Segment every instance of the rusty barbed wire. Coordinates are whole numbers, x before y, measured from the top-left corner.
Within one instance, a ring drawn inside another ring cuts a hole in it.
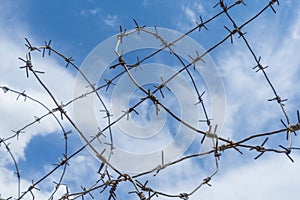
[[[53,183],[55,189],[48,198],[53,199],[60,186],[66,186],[66,193],[59,199],[64,200],[88,197],[94,199],[93,192],[106,193],[109,200],[118,198],[117,190],[123,182],[129,184],[134,188],[127,193],[135,196],[141,200],[150,200],[161,196],[187,200],[197,191],[205,185],[210,186],[212,178],[219,172],[219,159],[226,150],[234,150],[243,155],[244,150],[255,151],[259,154],[253,159],[257,159],[267,152],[271,152],[285,155],[293,162],[291,155],[293,150],[300,150],[300,148],[292,146],[293,142],[293,134],[300,130],[300,114],[297,110],[297,122],[293,124],[285,108],[286,99],[282,99],[269,77],[266,69],[272,68],[262,64],[261,57],[257,56],[245,34],[244,29],[269,8],[276,14],[275,4],[279,5],[279,0],[271,0],[253,16],[242,24],[238,24],[230,11],[238,6],[247,6],[243,0],[239,0],[228,6],[224,0],[220,0],[212,7],[220,10],[217,14],[206,20],[200,16],[194,27],[173,41],[168,41],[160,35],[156,27],[152,30],[138,24],[137,20],[133,19],[134,29],[127,31],[121,26],[114,51],[119,62],[108,67],[112,72],[113,77],[103,79],[105,83],[99,86],[93,84],[75,63],[74,58],[66,56],[51,46],[52,41],[47,41],[41,46],[33,46],[27,38],[25,38],[25,45],[28,49],[24,58],[19,58],[25,65],[20,67],[25,73],[27,78],[32,75],[42,87],[54,104],[55,108],[50,108],[42,102],[28,95],[25,91],[19,92],[5,86],[0,86],[4,93],[10,92],[17,95],[16,101],[20,98],[28,99],[42,106],[47,111],[40,116],[34,116],[34,120],[16,130],[12,130],[13,134],[5,138],[0,138],[0,142],[6,150],[15,167],[18,185],[16,197],[8,197],[7,199],[15,198],[22,199],[29,195],[35,200],[35,190],[41,190],[37,187],[55,172],[62,168],[61,177]],[[266,100],[278,103],[284,118],[278,121],[284,127],[280,129],[262,133],[254,133],[249,136],[238,141],[234,141],[222,137],[216,134],[218,123],[213,126],[203,98],[205,91],[200,92],[199,87],[195,82],[191,67],[200,62],[205,62],[204,56],[216,49],[228,40],[233,44],[235,35],[242,40],[256,64],[253,68],[256,72],[261,72],[275,97]],[[164,154],[162,150],[161,164],[154,168],[132,175],[123,173],[110,163],[110,157],[113,153],[115,147],[112,127],[119,123],[121,119],[129,119],[129,115],[133,112],[138,116],[137,107],[146,101],[151,101],[155,107],[157,116],[163,110],[182,125],[202,136],[201,143],[210,138],[213,142],[213,147],[207,151],[194,154],[185,155],[178,159],[171,162],[164,162]],[[64,136],[64,151],[63,156],[48,173],[44,174],[39,180],[33,181],[26,191],[21,191],[21,173],[16,160],[7,142],[16,139],[25,134],[26,129],[37,123],[41,123],[45,118],[54,117]],[[148,179],[144,184],[138,179],[151,175],[155,177],[161,171],[190,159],[201,157],[211,155],[214,159],[214,168],[210,174],[199,181],[195,187],[183,193],[170,194],[150,186]],[[32,53],[39,53],[43,58],[48,50],[48,56],[57,56],[65,62],[65,68],[73,67],[82,77],[88,86],[86,92],[64,103],[59,101],[53,93],[40,77],[47,76],[46,72],[38,70],[32,63]],[[158,95],[166,98],[165,92],[172,92],[168,85],[176,76],[186,72],[193,86],[194,91],[197,97],[194,104],[202,110],[203,118],[198,121],[206,123],[206,130],[202,130],[188,123],[160,101]],[[173,48],[176,43],[192,33],[196,31],[202,32],[208,29],[210,24],[221,15],[226,16],[232,27],[223,26],[228,32],[221,40],[216,42],[203,53],[193,52],[189,55],[190,61],[184,61]],[[132,74],[130,70],[140,68],[141,64],[163,51],[167,49],[182,67],[168,78],[160,77],[161,83],[152,90],[144,88]],[[80,191],[70,193],[68,185],[64,184],[64,177],[71,160],[86,148],[90,148],[99,160],[99,171],[94,173],[99,177],[96,182],[88,187],[82,185]],[[105,127],[99,128],[92,138],[87,138],[71,116],[66,112],[66,108],[78,100],[82,100],[90,95],[95,95],[102,106],[101,113],[104,113]],[[110,110],[101,96],[100,91],[108,92],[109,87],[117,86],[116,80],[122,76],[128,76],[137,89],[145,95],[113,120]],[[161,42],[161,48],[142,58],[137,57],[137,62],[130,64],[119,50],[120,44],[132,34],[142,32],[149,35]],[[68,135],[72,131],[66,131],[61,122],[63,120],[68,122],[84,141],[83,145],[71,154],[68,147]],[[101,136],[106,137],[108,131],[109,138],[109,155],[107,159],[103,155],[106,149],[100,152],[91,144],[96,140],[101,141]],[[278,143],[278,148],[270,148],[264,147],[271,136],[286,133],[287,146]],[[261,138],[262,142],[258,145],[248,144],[252,140]],[[117,68],[122,68],[120,72],[115,72]]]

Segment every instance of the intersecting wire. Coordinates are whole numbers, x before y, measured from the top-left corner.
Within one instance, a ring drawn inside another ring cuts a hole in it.
[[[204,185],[210,185],[210,180],[218,173],[218,160],[220,159],[221,153],[229,149],[233,149],[242,154],[241,148],[255,150],[260,154],[254,158],[258,158],[266,152],[284,153],[292,162],[290,154],[292,150],[300,148],[292,147],[292,134],[300,129],[300,120],[299,111],[297,111],[298,121],[296,124],[291,124],[283,103],[287,99],[281,99],[270,80],[264,67],[261,63],[261,58],[256,55],[242,30],[269,8],[276,12],[274,8],[274,3],[280,3],[276,0],[272,0],[254,16],[239,26],[231,15],[229,11],[238,5],[245,4],[243,0],[239,0],[229,6],[222,0],[220,0],[213,8],[220,7],[221,11],[209,19],[204,22],[200,15],[200,22],[193,28],[175,40],[170,42],[166,41],[158,32],[156,28],[154,33],[144,26],[139,26],[137,22],[134,20],[136,27],[131,31],[123,31],[121,25],[115,52],[119,61],[116,65],[109,66],[112,70],[119,66],[123,67],[123,71],[112,78],[105,80],[106,84],[96,87],[73,61],[73,57],[67,57],[50,46],[51,41],[47,42],[43,46],[35,47],[25,38],[28,49],[25,59],[20,58],[26,65],[19,68],[25,69],[27,78],[31,72],[45,90],[56,105],[56,108],[50,109],[41,102],[25,94],[25,91],[18,92],[5,86],[0,86],[4,92],[12,92],[18,94],[18,98],[22,96],[42,105],[48,112],[40,117],[36,117],[34,121],[26,125],[17,131],[11,136],[0,140],[0,144],[4,144],[15,166],[18,179],[18,199],[21,199],[29,193],[35,198],[34,191],[40,183],[60,168],[63,167],[63,172],[58,182],[55,182],[55,190],[48,199],[52,199],[57,190],[63,183],[63,179],[69,160],[73,158],[84,149],[88,147],[94,152],[101,162],[98,173],[100,177],[95,184],[87,188],[82,186],[82,192],[71,193],[67,190],[65,194],[61,199],[70,199],[83,198],[86,194],[93,198],[92,191],[96,191],[100,190],[100,193],[107,191],[109,195],[108,199],[117,199],[116,191],[119,183],[127,181],[131,183],[135,190],[128,193],[137,195],[139,199],[145,200],[161,196],[188,199]],[[254,134],[237,142],[232,141],[221,137],[216,134],[217,124],[213,130],[202,96],[204,92],[200,94],[196,84],[189,68],[200,61],[204,61],[203,57],[218,47],[229,39],[233,43],[233,35],[238,35],[244,42],[254,59],[257,65],[253,68],[257,72],[261,71],[273,92],[275,97],[268,100],[278,102],[286,121],[280,120],[285,127],[279,130],[264,133]],[[201,143],[207,138],[212,138],[214,145],[213,149],[206,152],[188,155],[172,162],[164,163],[164,158],[162,153],[162,164],[151,170],[134,175],[124,174],[110,164],[110,157],[113,152],[114,147],[112,127],[132,112],[138,113],[135,110],[140,104],[147,100],[153,101],[158,115],[161,108],[175,119],[195,132],[203,135]],[[65,140],[65,149],[64,158],[60,160],[53,169],[31,185],[28,189],[21,194],[20,191],[20,172],[16,161],[11,150],[8,146],[7,141],[16,138],[18,139],[20,134],[25,134],[24,130],[50,115],[54,117],[62,130]],[[150,174],[158,174],[161,170],[189,159],[200,157],[209,154],[213,154],[215,161],[215,169],[210,176],[205,178],[193,189],[189,193],[171,194],[159,191],[147,185],[148,181],[143,185],[137,178]],[[57,100],[53,94],[44,83],[40,77],[44,72],[36,70],[33,66],[30,53],[39,51],[44,56],[47,49],[49,56],[52,52],[66,61],[66,67],[71,66],[84,78],[91,90],[75,98],[64,104],[59,104]],[[197,100],[201,107],[206,120],[199,120],[206,122],[208,131],[199,130],[186,122],[161,103],[155,95],[159,91],[164,98],[162,88],[168,89],[167,84],[182,72],[186,72],[191,80],[198,98]],[[222,14],[227,16],[228,20],[232,23],[233,28],[232,30],[225,26],[224,27],[229,33],[223,39],[216,43],[204,53],[200,55],[196,51],[196,58],[191,57],[192,61],[186,65],[180,56],[172,49],[172,46],[193,32],[202,28],[207,29],[207,24],[217,18]],[[166,80],[161,79],[162,83],[151,92],[143,88],[135,79],[130,71],[137,68],[145,61],[164,50],[168,50],[178,61],[182,65],[181,69]],[[108,125],[101,130],[91,139],[86,138],[81,130],[66,112],[64,108],[80,99],[95,93],[104,110]],[[111,121],[111,115],[107,107],[98,92],[103,89],[108,90],[115,80],[125,74],[128,75],[131,80],[146,96],[113,121]],[[161,41],[163,47],[152,53],[133,64],[128,64],[123,56],[119,51],[119,46],[126,37],[137,32],[144,32]],[[76,151],[68,155],[67,135],[71,132],[66,132],[60,122],[64,118],[68,121],[84,140],[85,144]],[[91,143],[102,135],[107,130],[110,136],[110,153],[107,159],[103,156],[103,152],[98,152]],[[287,132],[287,139],[290,144],[286,147],[279,145],[280,149],[264,148],[269,136],[275,135],[283,132]],[[256,138],[265,138],[262,144],[255,146],[246,144],[247,142]],[[59,113],[61,116],[60,121],[54,113]],[[113,179],[112,173],[117,174],[117,178]]]

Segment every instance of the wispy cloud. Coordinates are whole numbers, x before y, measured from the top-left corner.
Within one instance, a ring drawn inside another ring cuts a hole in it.
[[[279,127],[277,115],[283,117],[277,104],[268,102],[267,99],[271,99],[275,96],[260,72],[256,73],[251,68],[254,64],[253,59],[246,50],[240,39],[235,41],[236,46],[235,50],[221,53],[219,58],[218,63],[222,69],[222,74],[225,80],[228,102],[228,111],[227,115],[232,121],[230,127],[235,129],[234,132],[239,133],[239,128],[243,127],[244,132],[246,127],[251,128],[247,131],[258,131],[268,127],[271,128],[275,123]],[[293,97],[298,85],[296,83],[298,79],[299,67],[299,60],[295,59],[297,57],[296,52],[300,52],[299,41],[294,39],[295,31],[282,34],[277,26],[271,27],[260,27],[262,32],[270,31],[272,38],[267,38],[263,35],[252,36],[252,40],[251,44],[255,52],[261,56],[263,65],[271,67],[266,69],[267,74],[272,77],[271,81],[282,98],[289,98]],[[290,25],[296,27],[300,20],[298,20]],[[261,23],[268,24],[268,20],[264,19]],[[286,102],[292,106],[292,102]],[[270,125],[270,121],[275,120]],[[250,125],[255,123],[255,127]],[[249,30],[254,27],[248,27]]]
[[[179,27],[180,25],[181,29],[185,29],[192,25],[194,25],[196,21],[199,21],[199,17],[200,15],[204,15],[207,13],[205,8],[203,4],[197,2],[193,2],[195,3],[183,5],[181,6],[182,14],[181,18],[179,22]]]
[[[204,6],[200,3],[195,2],[192,6],[187,6],[182,8],[187,18],[190,22],[191,23],[196,23],[194,22],[198,20],[199,15],[204,15],[206,12]]]
[[[110,14],[106,16],[104,20],[104,23],[109,26],[111,27],[115,27],[118,19],[118,16],[116,15],[110,15]]]
[[[93,14],[91,15],[96,15],[99,11],[99,9],[95,8],[93,9],[89,9],[89,13]]]
[[[294,26],[291,27],[290,30],[293,38],[297,40],[299,40],[300,38],[300,21],[296,21],[294,25]],[[298,14],[296,18],[297,20],[300,16],[300,14]]]
[[[93,16],[93,17],[101,15],[100,14],[100,12],[102,9],[98,7],[93,7],[95,8],[86,9],[82,9],[80,12],[81,15],[84,16]]]

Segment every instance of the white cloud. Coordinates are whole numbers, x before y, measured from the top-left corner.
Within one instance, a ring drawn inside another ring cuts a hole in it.
[[[196,20],[196,14],[191,8],[187,7],[184,9],[185,14],[191,23],[194,23]]]
[[[109,26],[111,27],[115,27],[118,19],[118,16],[116,15],[107,15],[104,20],[104,23]]]
[[[206,12],[205,8],[204,7],[201,3],[194,2],[193,5],[189,6],[183,7],[182,8],[187,18],[190,22],[191,23],[195,23],[195,21],[198,21],[200,15],[204,15]]]
[[[30,96],[42,102],[51,109],[55,108],[54,104],[41,86],[34,79],[33,75],[29,73],[29,78],[26,78],[25,70],[18,68],[25,64],[16,58],[20,57],[24,57],[25,51],[19,46],[23,46],[23,42],[18,44],[8,37],[3,34],[1,38],[0,42],[5,48],[1,48],[0,53],[3,66],[0,70],[1,76],[1,85],[21,92],[25,91],[25,94]],[[16,100],[19,95],[10,92],[4,93],[1,92],[0,98],[2,102],[0,106],[2,112],[0,114],[5,123],[1,125],[2,133],[2,137],[7,137],[13,134],[10,130],[18,130],[30,122],[34,121],[34,116],[40,117],[42,115],[48,113],[48,111],[40,105],[32,101],[28,98],[24,101],[25,97],[20,96],[17,102]],[[67,71],[50,58],[50,60],[44,59],[38,56],[33,56],[33,63],[37,70],[45,71],[45,75],[40,75],[41,78],[57,98],[58,102],[70,99],[71,95],[73,78]],[[51,116],[45,120],[41,120],[41,125],[29,127],[24,134],[20,134],[20,140],[12,143],[13,148],[17,156],[16,158],[24,158],[24,149],[26,145],[34,135],[41,134],[45,135],[46,134],[58,130],[59,127]],[[64,88],[60,86],[62,80],[65,80]],[[70,91],[70,94],[69,94],[65,91]]]
[[[227,51],[223,51],[218,57],[218,64],[221,68],[223,77],[225,81],[225,85],[228,102],[227,107],[227,128],[232,129],[236,136],[243,137],[247,133],[253,133],[265,130],[271,130],[282,126],[279,120],[284,117],[279,106],[276,102],[268,102],[267,100],[275,97],[269,85],[261,72],[256,73],[251,68],[256,65],[253,58],[241,39],[234,38],[235,41],[232,48]],[[282,34],[279,29],[281,28],[278,17],[276,21],[272,21],[273,26],[266,27],[262,26],[251,25],[245,28],[251,33],[245,35],[246,38],[249,38],[250,44],[257,56],[261,56],[261,63],[265,66],[271,66],[265,70],[279,95],[283,99],[287,98],[291,101],[286,102],[286,109],[295,108],[294,100],[299,99],[295,93],[297,86],[296,82],[299,80],[299,66],[300,62],[297,58],[297,52],[299,52],[299,40],[295,40],[293,37],[294,32]],[[259,24],[270,24],[269,19],[265,18]],[[299,20],[297,20],[289,25],[294,28]],[[266,34],[256,34],[258,30]],[[288,115],[295,115],[296,110]],[[273,37],[268,37],[270,33]],[[251,31],[255,28],[256,32]]]
[[[260,73],[256,73],[251,68],[255,65],[250,54],[240,40],[236,39],[233,48],[220,54],[218,58],[225,84],[228,102],[227,107],[227,114],[224,131],[231,131],[233,134],[233,138],[243,138],[247,135],[265,130],[272,130],[281,126],[279,119],[283,117],[280,108],[276,103],[266,101],[274,96],[264,77]],[[299,169],[297,162],[300,156],[294,151],[295,164],[291,163],[290,160],[283,155],[274,154],[267,156],[265,155],[256,161],[249,161],[247,157],[235,158],[237,157],[225,156],[230,152],[225,152],[220,162],[220,170],[217,176],[211,180],[212,187],[206,186],[202,188],[193,196],[189,199],[285,199],[283,198],[293,199],[297,198],[297,177],[295,175]],[[290,25],[292,32],[286,35],[282,35],[280,31],[280,27],[256,27],[255,36],[251,35],[251,44],[257,54],[262,57],[262,63],[271,67],[266,70],[279,95],[283,97],[300,99],[294,92],[298,91],[299,69],[300,62],[297,55],[299,51],[299,41],[296,36],[298,30],[294,29],[299,23],[299,17],[295,22]],[[172,167],[166,174],[167,179],[172,181],[173,185],[163,182],[157,184],[160,191],[166,190],[173,194],[177,194],[185,188],[188,193],[196,182],[200,182],[206,176],[199,166],[192,166],[189,160],[186,167],[173,169],[178,173],[172,174]],[[294,101],[291,99],[287,103],[287,108],[291,107],[294,108],[298,105],[293,105]],[[270,24],[269,19],[264,19],[260,24]],[[188,178],[181,175],[190,172]],[[246,30],[255,30],[250,25]],[[272,38],[267,33],[267,29],[272,33]],[[188,11],[191,18],[193,17],[193,13]],[[257,32],[264,32],[264,35],[257,34]],[[271,23],[279,25],[279,23],[274,23],[274,18]],[[194,172],[200,175],[191,175]],[[159,199],[169,199],[161,197]],[[294,115],[294,112],[288,115]],[[248,33],[245,37],[249,37]]]
[[[256,161],[254,160],[250,160],[243,156],[237,159],[219,160],[220,168],[218,174],[210,181],[211,187],[204,185],[195,193],[190,198],[191,200],[202,199],[225,199],[223,200],[238,199],[244,200],[256,199],[260,200],[267,199],[272,199],[277,200],[286,198],[291,199],[295,199],[298,197],[297,188],[298,177],[296,175],[300,169],[299,165],[295,163],[291,163],[284,155],[275,155],[271,156],[267,156]],[[168,194],[172,194],[177,195],[182,192],[190,193],[201,183],[203,179],[210,175],[214,170],[214,165],[211,161],[209,167],[201,168],[196,162],[201,163],[203,166],[209,163],[203,159],[195,159],[195,161],[190,160],[179,164],[176,166],[167,168],[158,173],[158,175],[154,178],[149,177],[149,182],[148,186],[152,187],[156,190],[165,192]],[[300,159],[299,155],[294,156],[296,163]],[[169,197],[159,196],[159,199],[167,200]]]
[[[94,9],[90,9],[89,12],[93,15],[97,14],[99,11],[99,9],[95,8]]]
[[[102,9],[98,7],[93,7],[95,8],[85,9],[81,10],[80,13],[82,16],[98,16],[100,12]]]
[[[247,165],[235,166],[231,163],[231,169],[224,172],[220,171],[220,175],[215,178],[211,182],[213,186],[204,188],[198,192],[192,199],[204,198],[219,199],[217,198],[228,199],[256,199],[260,200],[265,199],[272,199],[277,200],[286,198],[291,199],[297,198],[297,185],[298,179],[295,175],[300,168],[298,164],[293,164],[283,156],[274,156],[266,158],[250,162]],[[297,160],[300,158],[297,155]]]
[[[176,23],[180,28],[184,30],[188,28],[192,25],[195,25],[196,21],[200,23],[199,20],[200,20],[199,18],[200,14],[202,16],[207,14],[205,7],[202,3],[194,2],[192,4],[188,4],[184,5],[181,6],[181,10],[183,11],[183,15],[180,17],[179,24],[178,21]]]
[[[1,62],[0,75],[0,85],[22,92],[42,102],[51,109],[55,108],[54,104],[45,91],[37,82],[29,71],[29,78],[26,78],[26,73],[24,69],[18,68],[25,64],[17,58],[20,57],[25,58],[26,49],[24,37],[31,36],[29,39],[33,45],[38,44],[34,41],[34,37],[28,30],[25,25],[16,21],[7,22],[0,20],[0,58]],[[40,105],[32,101],[27,97],[25,102],[24,97],[20,96],[18,101],[16,101],[18,95],[9,91],[5,93],[1,89],[0,100],[0,117],[2,122],[0,126],[1,136],[2,140],[14,134],[11,130],[16,131],[35,120],[34,116],[40,117],[49,112]],[[74,79],[72,75],[52,57],[46,56],[43,59],[40,52],[32,52],[32,60],[35,70],[45,71],[45,75],[39,75],[42,80],[49,88],[57,98],[58,102],[69,100],[72,96],[72,84]],[[10,144],[9,146],[17,162],[21,159],[26,161],[26,157],[25,150],[31,140],[38,135],[46,135],[54,132],[60,130],[58,125],[51,115],[37,123],[27,128],[19,136],[18,140],[15,138],[5,142]],[[17,177],[15,173],[15,169],[11,167],[12,161],[3,144],[1,144],[0,179],[1,197],[17,197]],[[26,180],[22,175],[26,173],[21,170],[21,191],[26,191],[31,184],[31,180]],[[53,189],[52,187],[50,191],[44,190],[40,192],[35,190],[35,197],[38,199],[46,199],[50,194]],[[57,194],[62,194],[64,190],[62,185]],[[31,199],[30,193],[23,199]]]
[[[17,178],[15,173],[1,166],[0,180],[0,187],[1,189],[0,194],[1,194],[0,198],[6,198],[4,199],[14,196],[12,197],[16,197],[18,196],[18,192],[17,188],[18,188],[17,182]],[[31,182],[22,179],[21,184],[21,191],[25,191],[31,184]],[[42,192],[37,192],[36,194],[35,192],[35,197],[38,199],[46,199],[49,194]],[[23,198],[28,200],[32,198],[31,194],[28,198]]]
[[[298,16],[297,14],[295,18],[295,22],[294,26],[290,27],[291,34],[294,39],[299,40],[300,38],[300,24],[299,20],[297,20],[300,16],[300,14],[298,14]]]
[[[227,93],[228,102],[227,107],[227,117],[225,131],[232,130],[235,138],[245,137],[246,133],[257,133],[257,131],[270,130],[277,127],[281,127],[279,119],[283,117],[280,108],[276,103],[266,101],[274,96],[261,73],[255,73],[251,68],[254,63],[247,50],[235,40],[235,49],[221,54],[219,58],[219,64],[222,68],[222,73],[225,80],[225,86]],[[297,198],[296,189],[296,185],[297,179],[295,175],[299,169],[299,165],[291,163],[288,159],[283,156],[274,155],[269,157],[264,157],[254,162],[239,163],[239,166],[234,166],[235,161],[225,161],[225,163],[230,162],[228,167],[233,169],[225,172],[220,171],[217,177],[212,180],[213,187],[201,189],[192,199],[206,198],[219,199],[281,199],[286,198],[293,199]],[[273,35],[266,41],[264,35],[257,35],[250,39],[256,42],[251,44],[257,54],[261,55],[263,64],[272,66],[266,70],[277,90],[282,97],[293,98],[299,99],[295,93],[298,86],[296,83],[299,79],[299,66],[300,62],[297,58],[297,52],[299,52],[299,40],[294,39],[295,31],[292,31],[290,35],[283,37],[278,29],[268,27],[271,31]],[[288,107],[295,107],[292,100],[286,103]],[[261,24],[270,24],[266,18]],[[298,20],[290,27],[294,27],[299,23]],[[280,42],[273,38],[281,38]],[[296,155],[296,159],[300,159],[297,153]],[[296,113],[288,113],[293,116]],[[267,30],[261,30],[262,33]]]

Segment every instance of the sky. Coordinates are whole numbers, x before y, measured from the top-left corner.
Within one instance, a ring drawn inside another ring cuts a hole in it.
[[[172,38],[173,34],[186,32],[195,26],[200,14],[205,21],[220,11],[220,7],[212,8],[218,1],[148,1],[105,1],[99,2],[94,0],[68,1],[8,0],[0,0],[0,85],[26,94],[42,102],[50,108],[55,106],[52,101],[31,73],[27,79],[24,69],[18,68],[25,64],[17,58],[25,58],[26,48],[24,38],[28,38],[33,45],[40,46],[51,39],[51,46],[68,57],[74,58],[74,62],[89,74],[91,78],[111,77],[116,71],[94,67],[92,72],[88,67],[95,57],[98,62],[103,62],[114,54],[114,46],[106,46],[110,42],[116,42],[115,36],[119,33],[119,26],[128,30],[135,28],[134,18],[141,26],[151,27],[156,26],[162,34],[164,28],[173,31],[165,33],[165,37]],[[206,92],[203,98],[210,116],[214,116],[214,125],[218,123],[218,135],[238,141],[252,134],[281,129],[283,126],[280,121],[284,117],[277,103],[266,101],[274,97],[262,73],[257,73],[251,68],[256,65],[253,58],[241,38],[234,36],[232,45],[229,39],[210,53],[206,64],[202,63],[194,76],[200,90]],[[299,181],[296,174],[300,169],[300,154],[296,151],[292,151],[293,164],[284,154],[265,153],[261,158],[254,160],[258,153],[245,149],[242,156],[234,150],[224,151],[219,162],[219,172],[211,181],[211,188],[207,185],[197,191],[190,199],[285,199],[298,199]],[[261,56],[262,64],[270,66],[266,70],[271,81],[282,98],[288,98],[285,107],[293,125],[298,122],[296,112],[300,107],[300,100],[298,83],[300,75],[300,61],[298,54],[300,46],[300,26],[299,1],[289,0],[274,5],[276,15],[270,8],[243,29],[248,40],[256,55]],[[157,164],[157,149],[164,149],[166,162],[179,156],[206,150],[211,146],[209,142],[201,146],[199,142],[201,137],[193,134],[162,110],[156,115],[155,107],[150,101],[141,104],[137,111],[139,115],[130,114],[130,120],[122,119],[118,126],[113,128],[116,144],[128,154],[117,150],[112,161],[116,166],[128,170],[137,171]],[[18,139],[14,137],[6,142],[18,164],[21,176],[21,191],[25,191],[30,185],[52,169],[64,152],[64,138],[61,130],[54,118],[48,117],[22,131]],[[177,165],[163,170],[155,177],[151,175],[140,180],[144,181],[149,178],[149,184],[157,190],[174,194],[189,192],[214,171],[214,162],[210,156],[187,160]],[[43,58],[38,54],[32,54],[33,64],[46,73],[40,76],[59,101],[65,103],[72,99],[75,93],[89,90],[87,86],[71,67],[66,68],[64,62],[52,53]],[[0,92],[0,138],[5,139],[13,134],[12,130],[16,131],[48,112],[42,106],[12,92]],[[89,150],[85,149],[71,159],[62,183],[53,199],[59,199],[66,191],[66,184],[71,192],[82,191],[81,186],[88,188],[100,178],[96,173],[101,163]],[[187,80],[188,75],[184,74],[168,84],[172,91],[164,90],[165,98],[158,94],[161,102],[190,123],[206,131],[207,127],[197,121],[203,116],[202,110],[193,108],[195,94]],[[105,102],[114,115],[112,119],[116,119],[131,105],[142,97],[141,92],[135,88],[127,77],[117,79],[118,84],[100,92]],[[142,66],[143,70],[132,72],[143,87],[151,89],[179,68],[168,52],[165,52]],[[80,126],[84,131],[93,133],[106,124],[103,113],[98,111],[104,108],[87,97],[74,110],[72,106],[66,108],[67,112]],[[200,52],[211,47],[229,33],[223,26],[232,27],[227,18],[223,15],[207,24],[208,30],[195,31],[190,35],[191,41],[203,46],[196,46]],[[5,146],[0,144],[0,198],[18,197],[16,170]],[[241,24],[253,16],[269,2],[265,0],[244,1],[248,6],[239,5],[230,12],[237,22]],[[34,190],[36,199],[48,199],[52,192],[62,172],[62,167],[38,185],[39,190]],[[73,131],[68,136],[68,153],[74,152],[82,146],[81,138],[65,119],[61,121],[65,129]],[[128,192],[133,189],[127,184],[118,185],[117,193],[120,199],[139,199]],[[277,149],[279,144],[286,146],[285,133],[271,138],[264,146]],[[137,38],[144,37],[144,40],[135,40],[130,45],[124,40],[121,47],[125,49],[144,47],[146,36],[141,33],[133,35]],[[187,41],[181,46],[180,42],[174,48],[189,60],[188,55],[195,55],[194,49],[188,50],[193,45],[187,45]],[[146,48],[127,55],[126,59],[131,60],[145,56],[152,50]],[[94,192],[92,196],[107,199],[107,193]],[[216,80],[210,76],[206,69],[212,70],[219,75]],[[293,146],[300,146],[299,137],[293,137]],[[260,145],[265,138],[261,138],[250,144]],[[95,118],[86,117],[91,108]],[[23,199],[33,199],[29,192]],[[98,147],[103,149],[103,144],[93,144]],[[160,196],[158,199],[171,199]],[[144,155],[149,156],[141,162]],[[85,199],[92,198],[86,194]],[[145,45],[156,45],[150,42]],[[235,1],[227,1],[228,5]]]

